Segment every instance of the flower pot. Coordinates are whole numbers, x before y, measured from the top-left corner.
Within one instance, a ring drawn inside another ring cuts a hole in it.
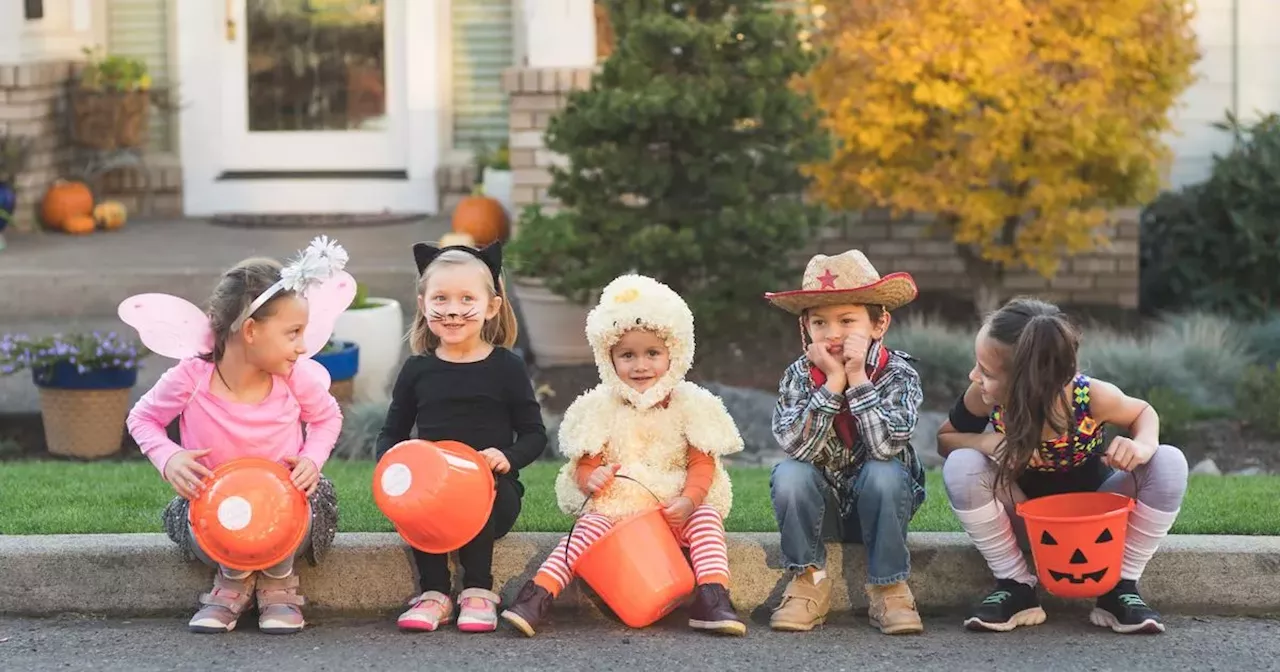
[[[366,300],[372,305],[366,308],[348,309],[339,316],[332,335],[333,339],[355,343],[359,350],[358,370],[353,379],[353,402],[385,402],[389,400],[389,388],[403,360],[404,330],[404,318],[400,304],[392,299],[371,297]]]
[[[120,451],[125,430],[125,422],[130,406],[130,391],[137,381],[137,369],[107,369],[80,373],[74,365],[62,362],[52,366],[32,369],[33,381],[39,389],[43,425],[49,454],[88,459],[107,457]]]
[[[145,143],[150,111],[150,94],[146,91],[115,92],[90,90],[77,88],[73,90],[71,97],[72,117],[72,138],[76,145],[105,151],[120,148],[139,148]]]
[[[3,236],[4,231],[13,218],[16,211],[16,192],[13,186],[6,182],[0,182],[0,250],[5,249],[5,244]]]
[[[512,171],[487,167],[483,171],[483,193],[497,200],[506,211],[509,222],[515,220],[515,212],[512,199],[514,179]]]
[[[331,378],[330,393],[341,403],[352,403],[354,396],[354,379],[359,369],[359,346],[352,342],[342,341],[335,341],[334,345],[338,346],[337,350],[322,351],[314,355],[313,359],[325,367]]]
[[[520,330],[528,335],[529,346],[533,353],[536,365],[542,368],[588,364],[594,363],[594,358],[585,333],[585,325],[590,306],[577,304],[548,290],[540,280],[531,278],[515,278],[511,288],[520,304],[523,318]]]

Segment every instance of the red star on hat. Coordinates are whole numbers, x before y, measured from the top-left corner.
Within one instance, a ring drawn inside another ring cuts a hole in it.
[[[838,275],[834,274],[828,268],[823,275],[817,277],[821,284],[820,289],[835,289],[835,285],[834,282]]]

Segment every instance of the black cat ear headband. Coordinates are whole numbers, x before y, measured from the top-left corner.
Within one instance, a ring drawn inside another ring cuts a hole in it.
[[[431,262],[444,252],[452,250],[459,250],[472,255],[481,260],[491,272],[495,290],[500,296],[502,292],[500,278],[502,271],[502,246],[500,242],[495,242],[481,249],[477,249],[467,245],[450,245],[442,248],[423,242],[413,244],[413,252],[419,275],[420,276]]]

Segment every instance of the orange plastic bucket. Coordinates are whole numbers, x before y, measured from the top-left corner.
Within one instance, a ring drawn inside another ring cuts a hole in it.
[[[1019,503],[1015,509],[1025,522],[1039,580],[1051,594],[1066,598],[1094,598],[1109,591],[1119,583],[1129,515],[1135,504],[1133,499],[1119,494],[1103,492],[1081,492],[1047,496]]]
[[[643,628],[661,619],[672,611],[693,592],[695,585],[694,575],[671,529],[659,509],[653,508],[620,521],[591,546],[579,557],[574,570],[602,599],[626,625],[635,628]]]
[[[407,440],[394,445],[380,460],[373,475],[373,488],[375,503],[408,544],[426,553],[447,553],[458,549],[473,539],[487,524],[496,494],[494,477],[485,459],[469,446],[455,441]]]
[[[214,561],[223,566],[242,571],[256,571],[274,566],[289,558],[301,546],[307,533],[310,515],[306,495],[291,482],[290,470],[283,465],[263,458],[249,457],[232,460],[217,467],[202,493],[189,504],[189,520],[196,543]]]

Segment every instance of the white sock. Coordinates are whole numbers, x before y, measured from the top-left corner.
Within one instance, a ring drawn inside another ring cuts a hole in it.
[[[1121,579],[1137,581],[1141,576],[1148,562],[1155,553],[1161,541],[1165,537],[1175,521],[1178,512],[1163,512],[1150,507],[1139,501],[1130,513],[1123,558],[1121,574]]]
[[[1035,575],[1029,570],[1026,560],[1018,544],[1010,519],[1001,503],[997,499],[975,510],[963,511],[953,509],[963,528],[970,537],[997,579],[1011,579],[1033,587],[1038,583]]]
[[[827,578],[827,572],[823,569],[815,569],[812,573],[811,577],[814,585],[818,584],[823,580]]]

